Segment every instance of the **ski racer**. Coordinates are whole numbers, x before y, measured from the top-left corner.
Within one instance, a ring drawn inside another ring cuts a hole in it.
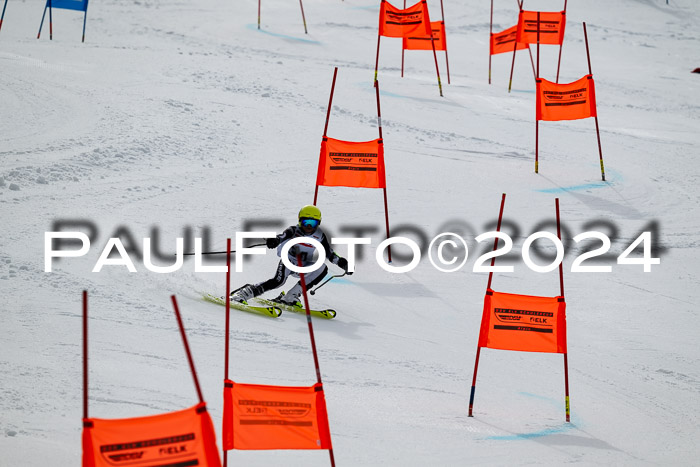
[[[334,252],[327,237],[319,226],[321,222],[321,212],[315,205],[306,205],[298,212],[298,224],[289,227],[279,234],[266,240],[266,247],[272,249],[277,247],[277,255],[281,256],[282,246],[292,238],[307,237],[317,240],[324,248],[327,260],[341,268],[348,274],[352,274],[348,269],[348,261]],[[247,284],[231,293],[231,300],[248,305],[247,301],[268,291],[281,287],[291,275],[299,277],[298,273],[292,271],[280,260],[274,277],[265,281],[253,285]],[[301,257],[302,267],[306,267],[314,263],[313,258],[316,249],[311,243],[298,243],[290,248],[288,254],[289,261],[297,266],[297,254]],[[286,293],[282,291],[279,296],[272,300],[287,305],[301,307],[299,299],[302,292],[301,280]],[[306,288],[310,289],[321,281],[328,271],[327,265],[323,264],[323,266],[310,273],[305,273]]]

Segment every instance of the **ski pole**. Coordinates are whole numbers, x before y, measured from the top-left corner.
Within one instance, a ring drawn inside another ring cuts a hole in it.
[[[333,275],[322,283],[308,292],[312,295],[314,295],[316,291],[317,290],[330,281],[335,278],[343,277],[348,273],[346,272],[342,273],[344,274],[337,275]]]
[[[201,252],[202,255],[223,254],[227,254],[227,251],[215,251],[213,252]],[[261,244],[256,244],[248,246],[251,247],[266,246],[266,243],[259,243]],[[193,252],[189,252],[187,253],[183,253],[183,255],[195,255],[195,253]],[[231,250],[230,253],[234,253],[237,251],[235,250]]]

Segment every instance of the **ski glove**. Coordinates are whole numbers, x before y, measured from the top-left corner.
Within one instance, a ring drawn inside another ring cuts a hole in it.
[[[341,257],[338,260],[337,264],[340,268],[344,270],[346,274],[351,275],[354,273],[348,271],[348,263],[346,259]]]
[[[280,243],[280,239],[276,237],[266,238],[266,244],[267,248],[272,249],[277,247]]]

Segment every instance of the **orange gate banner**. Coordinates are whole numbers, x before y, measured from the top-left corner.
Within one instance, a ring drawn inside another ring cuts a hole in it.
[[[565,11],[557,12],[548,12],[526,11],[520,10],[516,40],[520,43],[529,43],[536,44],[538,41],[537,33],[538,27],[538,12],[540,16],[539,25],[539,44],[552,44],[561,45],[563,42],[565,29],[566,19]]]
[[[490,54],[494,55],[513,51],[517,33],[517,25],[500,32],[491,34],[490,47]],[[516,50],[526,49],[530,46],[526,43],[519,43],[517,45]]]
[[[566,328],[566,319],[565,314],[566,304],[563,297],[545,297],[521,295],[495,292],[489,289],[485,297],[479,340],[479,347],[508,350],[557,353],[567,353]]]
[[[431,33],[431,27],[427,5],[427,1],[423,0],[414,5],[402,10],[395,7],[385,0],[382,0],[380,9],[379,22],[379,35],[389,37],[402,37],[416,34],[429,37]]]
[[[403,50],[432,50],[430,35],[411,34],[403,37]],[[436,51],[446,51],[446,38],[444,22],[442,21],[430,22],[434,46]]]
[[[386,183],[383,146],[383,139],[377,139],[365,142],[350,142],[324,137],[322,141],[316,184],[320,186],[335,186],[377,188],[386,188]]]
[[[82,442],[83,446],[83,467],[130,466],[196,466],[217,467],[221,466],[213,425],[204,402],[187,409],[159,415],[122,419],[108,419],[88,418],[83,420]]]
[[[223,442],[224,450],[315,449],[332,449],[326,404],[322,385],[318,383],[309,387],[299,387],[241,384],[225,379],[224,390]]]
[[[596,109],[595,90],[593,77],[589,74],[574,82],[566,84],[557,84],[541,78],[536,81],[536,119],[548,121],[571,120],[593,117],[597,116]]]

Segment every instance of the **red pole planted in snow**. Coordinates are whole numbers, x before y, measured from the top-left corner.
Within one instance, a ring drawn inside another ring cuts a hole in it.
[[[477,344],[477,350],[473,377],[470,396],[468,416],[472,417],[473,406],[475,393],[475,388],[481,347]],[[497,227],[497,231],[500,232],[506,195],[507,194],[503,193],[499,213]],[[493,271],[490,271],[487,287],[486,294],[492,294],[491,287]],[[495,238],[493,251],[497,250],[498,238]],[[495,264],[495,255],[491,260],[491,269]]]
[[[327,111],[326,119],[323,134],[324,141],[327,137],[327,132],[332,105],[332,102],[334,94],[334,90],[338,71],[338,67],[335,67],[333,77],[331,89]],[[315,189],[313,205],[317,205],[318,189],[319,185],[315,185]]]
[[[403,47],[403,37],[402,40],[402,45],[401,64],[401,77],[404,77],[404,59],[405,51]],[[404,11],[406,8],[406,0],[404,0],[403,7]]]
[[[49,13],[50,23],[49,21],[50,27],[50,40],[52,40],[52,2],[53,1],[49,0]]]
[[[430,28],[430,37],[434,58],[436,69],[437,78],[439,89],[439,93],[441,97],[443,97],[441,81],[440,77],[438,64],[436,52],[435,48],[434,39],[432,32],[432,28]],[[427,8],[427,1],[423,0],[423,2],[421,2],[426,4],[426,10]]]
[[[231,251],[231,239],[227,237],[226,262],[226,288],[225,286],[226,294],[225,302],[226,308],[225,331],[225,373],[224,375],[225,381],[229,379],[229,359],[230,347],[229,343],[230,335],[230,279],[231,263],[230,259]],[[227,467],[227,451],[222,445],[223,455],[223,467]]]
[[[565,386],[565,406],[566,422],[570,422],[570,404],[569,391],[568,368],[568,357],[567,353],[564,353],[564,364]],[[560,216],[559,203],[559,198],[555,198],[555,199],[557,230],[557,236],[561,242]],[[560,294],[563,301],[564,299],[563,265],[563,259],[559,266],[560,288]]]
[[[380,144],[384,145],[383,144],[382,122],[381,118],[380,99],[379,84],[377,80],[375,83],[375,90],[377,103],[378,121],[378,128]],[[384,204],[385,210],[385,215],[386,231],[387,239],[390,238],[390,230],[389,225],[388,210],[387,191],[386,186],[383,189]],[[388,258],[388,262],[391,263],[392,262],[391,251],[391,245],[387,246]],[[385,171],[385,180],[386,178],[386,169]]]
[[[508,90],[509,94],[511,92],[513,75],[514,69],[515,58],[517,49],[517,27],[516,30],[516,39],[514,43],[514,47],[512,61]],[[522,14],[523,10],[522,7],[523,9],[524,0],[518,2],[520,7],[520,13]],[[519,25],[519,20],[518,23]]]
[[[376,85],[378,74],[378,65],[380,46],[380,40],[381,36],[378,34],[377,52],[376,57],[375,66],[374,81],[375,87]]]
[[[434,41],[434,37],[432,35],[432,29],[431,32],[431,43],[434,56],[434,58],[436,69],[437,78],[439,89],[439,93],[442,98],[443,96],[442,88],[437,58]]]
[[[555,198],[556,214],[557,232],[557,236],[561,242],[560,214],[559,207],[559,198]],[[560,290],[560,295],[564,298],[564,293],[563,270],[563,259],[559,266]]]
[[[328,128],[331,109],[337,75],[338,67],[335,67],[333,77],[332,84],[327,112],[323,136],[327,136],[327,130]]]
[[[600,164],[601,169],[602,181],[605,181],[605,176],[603,159],[601,142],[597,114],[597,110],[594,118],[596,127],[596,132],[598,143],[599,154]],[[588,42],[587,37],[586,24],[587,23],[583,22],[584,35],[586,48],[589,71],[589,76],[590,74],[592,78],[592,73],[590,57]]]
[[[477,376],[478,367],[480,352],[481,347],[477,346],[477,350],[474,370],[472,383],[470,395],[468,414],[469,417],[473,417],[473,407],[475,392],[475,388]]]
[[[88,322],[87,318],[88,312],[88,295],[87,290],[84,290],[82,295],[83,297],[83,315],[82,319],[83,333],[83,416],[84,422],[88,417]]]
[[[559,58],[558,61],[556,78],[556,82],[558,85],[559,73],[560,69],[561,57],[563,45],[563,38],[562,40],[562,44],[560,44]],[[564,25],[566,21],[566,17],[567,1],[569,0],[565,0],[565,3],[563,13],[562,22]]]
[[[0,28],[1,30],[3,19],[4,19],[4,15],[5,13],[8,0],[5,0],[3,8],[2,13],[0,16]]]
[[[451,84],[450,75],[449,62],[448,55],[447,42],[446,35],[447,37],[446,31],[446,27],[444,21],[442,23],[443,32],[444,30],[445,32],[444,36],[445,48],[446,68],[448,80],[448,85]]]
[[[537,57],[536,80],[536,84],[539,80],[540,50],[540,12],[538,12],[537,17]],[[535,151],[536,155],[535,166],[535,173],[538,173],[538,151],[539,121],[536,116],[536,138]]]
[[[176,316],[181,335],[187,356],[189,364],[195,385],[199,400],[199,403],[204,403],[204,401],[201,390],[196,371],[189,346],[180,313],[177,303],[175,295],[172,295],[171,298]]]
[[[535,69],[535,66],[533,58],[530,48],[528,44],[528,51],[531,59],[531,63],[533,70],[533,76],[534,74],[536,79],[537,77],[537,73]]]
[[[565,383],[565,404],[566,418],[566,422],[570,422],[570,400],[569,389],[568,366],[568,354],[564,352],[564,361]]]
[[[446,60],[446,67],[448,80],[448,84],[451,84],[450,79],[449,64],[448,57],[446,33],[445,20],[444,9],[443,4],[443,0],[441,0],[440,4],[441,4],[442,27],[442,28],[445,33],[444,36]]]
[[[498,220],[497,225],[497,231],[500,232],[500,230],[503,214],[506,195],[507,194],[503,193],[500,207]],[[487,286],[487,291],[491,289],[492,278],[493,276],[493,271],[490,271]],[[493,251],[497,250],[498,241],[497,237],[494,242],[494,246]],[[495,255],[491,260],[491,267],[493,268],[495,261]]]
[[[317,382],[322,388],[322,381],[314,334],[309,302],[305,277],[304,272],[299,274],[301,284],[309,333],[311,344],[314,360]],[[329,451],[331,466],[335,466],[334,456],[332,447]],[[302,266],[301,255],[297,255],[297,263],[300,268]]]
[[[303,7],[302,0],[299,0],[301,9],[302,16],[304,28],[305,30],[305,34],[308,34],[305,18]]]
[[[231,262],[230,258],[231,252],[231,240],[229,237],[227,240],[226,275],[226,297],[225,301],[226,307],[225,330],[225,379],[229,379],[229,347],[230,325],[230,280]]]
[[[261,19],[261,0],[258,0],[258,29],[260,29]]]
[[[491,47],[493,32],[492,33],[493,25],[493,0],[491,0],[490,19],[490,25],[489,48],[489,60],[488,79],[488,83],[491,84],[491,78],[492,60]]]
[[[378,31],[378,38],[377,49],[375,65],[374,81],[374,85],[376,86],[378,74],[378,65],[380,46],[380,42],[381,36],[379,33],[379,29]],[[381,0],[382,5],[383,4],[385,0]],[[380,5],[380,16],[381,14],[381,3]],[[380,18],[381,20],[381,15]]]
[[[535,152],[536,156],[535,163],[535,173],[538,173],[538,155],[539,125],[539,121],[536,117],[536,124],[535,145]]]
[[[304,273],[299,273],[306,313],[307,322],[309,333],[317,378],[317,383],[322,384],[322,380],[318,358],[314,335],[309,303],[307,292],[306,282]],[[297,263],[299,267],[302,267],[301,255],[297,255]]]

